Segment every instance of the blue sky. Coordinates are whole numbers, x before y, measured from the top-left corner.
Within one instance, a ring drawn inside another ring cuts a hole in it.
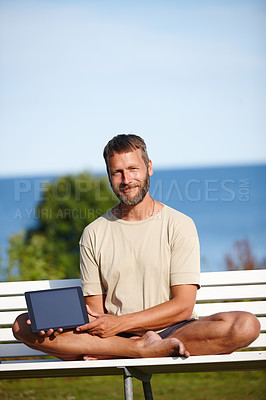
[[[255,0],[197,0],[141,0],[130,1],[104,0],[52,0],[26,1],[0,0],[0,132],[1,136],[0,177],[31,175],[75,173],[86,170],[96,172],[104,170],[102,151],[107,141],[118,133],[137,133],[146,140],[150,156],[156,168],[215,166],[266,163],[266,2]]]

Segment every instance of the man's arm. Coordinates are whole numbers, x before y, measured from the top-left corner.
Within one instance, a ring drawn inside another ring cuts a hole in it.
[[[147,330],[157,330],[165,328],[177,322],[190,318],[193,310],[196,298],[197,286],[195,285],[177,285],[171,287],[171,300],[143,311],[133,313],[120,316],[116,316],[95,312],[97,303],[97,309],[100,309],[100,301],[99,296],[91,296],[86,299],[86,304],[93,307],[91,310],[90,315],[96,319],[90,323],[78,328],[79,331],[87,331],[92,334],[102,337],[109,337],[121,332],[128,332],[140,335],[144,334]]]
[[[104,295],[93,295],[89,296],[85,296],[85,302],[88,307],[89,305],[90,310],[94,312],[99,314],[103,314],[106,312],[105,309],[104,305],[105,297]]]

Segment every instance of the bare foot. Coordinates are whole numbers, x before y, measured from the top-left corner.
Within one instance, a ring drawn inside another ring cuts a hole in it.
[[[136,343],[138,349],[134,357],[149,358],[163,357],[170,356],[180,356],[189,357],[190,355],[188,351],[187,352],[183,344],[183,343],[176,338],[169,338],[163,339],[156,333],[152,331],[149,331],[141,337],[131,337],[130,340],[133,339]],[[125,358],[124,357],[101,355],[83,355],[83,360],[89,361],[92,360],[100,360],[114,358]]]
[[[171,356],[182,356],[189,357],[190,355],[181,341],[176,338],[169,338],[163,339],[156,333],[152,331],[149,331],[143,335],[139,340],[139,344],[141,345],[141,357],[145,357],[149,358]]]

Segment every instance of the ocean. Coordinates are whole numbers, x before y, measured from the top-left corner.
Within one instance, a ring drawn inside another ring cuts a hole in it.
[[[266,164],[258,166],[251,166],[187,169],[179,169],[159,170],[155,172],[151,179],[150,193],[155,199],[176,209],[188,215],[194,220],[199,234],[201,250],[201,271],[217,271],[226,269],[225,255],[232,252],[235,241],[248,240],[255,258],[259,261],[266,259]],[[0,246],[3,263],[6,264],[10,236],[38,225],[38,217],[35,211],[35,207],[40,201],[45,189],[45,184],[54,180],[56,176],[42,176],[40,177],[23,177],[0,179]]]

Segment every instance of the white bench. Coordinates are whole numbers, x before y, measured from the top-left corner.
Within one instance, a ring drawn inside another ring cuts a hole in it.
[[[250,345],[248,349],[228,355],[198,356],[192,356],[187,359],[179,357],[152,358],[146,359],[122,359],[87,361],[70,361],[66,362],[49,358],[42,353],[31,349],[15,340],[12,333],[11,326],[17,315],[26,310],[24,292],[30,290],[37,290],[80,285],[80,280],[60,280],[42,281],[4,282],[0,283],[0,379],[12,378],[51,377],[111,375],[124,375],[124,384],[125,400],[133,399],[132,377],[140,379],[143,383],[145,399],[152,399],[150,380],[152,374],[167,373],[211,371],[248,370],[266,370],[266,270],[253,270],[251,271],[238,271],[202,273],[201,278],[202,287],[198,292],[196,310],[200,317],[223,311],[239,310],[252,312],[259,318],[261,325],[261,333],[258,339]]]

